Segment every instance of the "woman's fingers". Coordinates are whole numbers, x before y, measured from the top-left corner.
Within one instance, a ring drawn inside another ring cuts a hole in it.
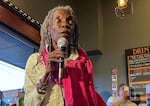
[[[60,58],[64,58],[65,54],[63,53],[64,52],[58,49],[57,49],[52,52],[47,54],[46,58],[49,63],[52,62],[61,62]]]

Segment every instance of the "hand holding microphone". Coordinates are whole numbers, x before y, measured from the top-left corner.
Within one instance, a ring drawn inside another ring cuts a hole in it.
[[[54,70],[54,63],[59,63],[59,74],[58,78],[60,78],[58,79],[62,78],[62,74],[61,75],[60,73],[62,73],[63,67],[64,69],[64,55],[65,57],[64,53],[65,54],[64,52],[66,51],[68,44],[68,42],[66,38],[62,37],[58,39],[57,43],[58,49],[56,49],[53,51],[48,53],[46,57],[46,71],[44,77],[43,75],[44,79],[43,77],[41,81],[44,83],[47,83],[48,79],[49,79],[50,75]]]
[[[54,63],[59,63],[59,67],[58,71],[59,69],[58,76],[59,84],[61,84],[61,80],[63,76],[64,60],[65,55],[64,55],[66,51],[68,44],[68,42],[66,38],[62,37],[58,39],[57,43],[58,49],[57,49],[53,51],[48,53],[46,57],[46,71],[44,76],[42,77],[37,85],[37,89],[38,93],[43,94],[45,94],[47,89],[48,82],[52,72],[54,71]]]
[[[68,44],[68,42],[66,38],[62,37],[58,39],[57,44],[58,47],[61,51],[66,52]],[[59,63],[59,73],[58,74],[59,84],[61,84],[61,80],[63,76],[64,60],[64,57],[62,57],[58,58],[62,61]]]

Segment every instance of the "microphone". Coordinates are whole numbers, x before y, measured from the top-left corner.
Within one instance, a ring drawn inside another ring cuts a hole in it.
[[[58,47],[61,51],[66,52],[66,51],[68,44],[68,40],[66,38],[62,37],[58,39],[57,44]],[[59,73],[58,74],[59,84],[61,84],[61,80],[63,75],[64,61],[64,58],[60,58],[61,61],[63,61],[59,63]]]

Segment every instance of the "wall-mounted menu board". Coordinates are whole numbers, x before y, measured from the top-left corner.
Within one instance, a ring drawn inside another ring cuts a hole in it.
[[[141,47],[137,48],[127,49],[125,50],[126,60],[127,69],[128,77],[128,82],[131,89],[130,95],[133,101],[136,101],[140,99],[142,101],[146,101],[146,84],[150,84],[150,46],[144,46],[146,47]]]

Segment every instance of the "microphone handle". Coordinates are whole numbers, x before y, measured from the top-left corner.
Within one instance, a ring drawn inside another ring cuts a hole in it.
[[[61,61],[63,61],[59,63],[59,71],[58,76],[59,84],[61,84],[61,82],[63,75],[64,62],[64,58],[60,58]]]

